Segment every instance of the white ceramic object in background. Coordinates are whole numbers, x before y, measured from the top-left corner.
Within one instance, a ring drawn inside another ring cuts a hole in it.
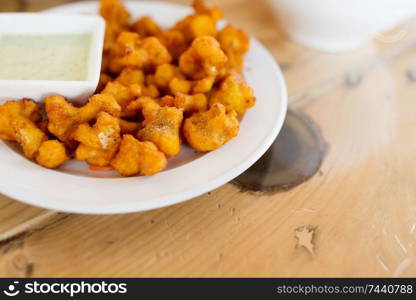
[[[287,103],[287,94],[283,76],[274,59],[257,40],[252,39],[250,50],[246,57],[246,67],[244,74],[249,85],[253,87],[257,100],[256,105],[245,114],[241,123],[239,135],[218,150],[206,154],[198,153],[184,145],[179,156],[169,160],[168,169],[154,176],[148,177],[141,176],[124,178],[113,172],[98,172],[90,171],[85,163],[72,160],[57,170],[44,169],[22,156],[18,146],[0,141],[0,193],[30,204],[55,210],[79,213],[102,214],[123,213],[148,210],[178,203],[212,190],[228,182],[246,170],[264,154],[278,135],[286,115]],[[172,26],[177,20],[192,12],[189,7],[154,1],[150,2],[141,1],[126,3],[134,18],[145,15],[151,16],[163,26]],[[98,2],[80,2],[53,8],[52,13],[75,13],[96,14],[98,10]]]
[[[25,13],[4,13],[0,15],[0,34],[20,34],[24,35],[37,34],[43,35],[54,34],[76,34],[91,33],[92,37],[88,59],[88,73],[86,81],[65,81],[43,80],[0,80],[0,103],[6,100],[13,99],[20,99],[26,97],[39,101],[45,97],[54,94],[61,94],[71,99],[76,100],[84,99],[95,91],[99,80],[101,65],[102,53],[105,25],[103,20],[100,16],[64,15]],[[49,63],[45,61],[45,66]]]
[[[333,52],[351,50],[359,47],[369,39],[375,35],[391,28],[408,18],[416,14],[416,0],[269,0],[270,3],[289,36],[297,42],[316,49]]]

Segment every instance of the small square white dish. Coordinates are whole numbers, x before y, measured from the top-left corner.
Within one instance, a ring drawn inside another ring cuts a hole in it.
[[[7,100],[13,99],[30,98],[36,101],[40,101],[44,98],[52,94],[61,94],[74,101],[84,100],[95,91],[99,80],[101,65],[105,25],[104,21],[100,16],[72,14],[48,14],[26,13],[2,13],[0,16],[0,47],[5,47],[11,39],[6,37],[28,37],[36,40],[37,37],[60,37],[65,41],[65,37],[86,35],[88,38],[88,48],[85,48],[85,62],[86,66],[82,65],[85,75],[75,80],[69,79],[45,78],[32,80],[30,77],[23,79],[12,77],[8,80],[3,76],[0,80],[0,104]],[[32,71],[34,72],[43,71],[43,68],[54,68],[59,71],[62,66],[46,56],[35,64],[42,67]],[[61,45],[60,48],[65,50],[65,45]],[[61,57],[65,57],[66,54],[61,53]],[[39,52],[39,43],[36,48]],[[20,49],[25,53],[25,48]],[[30,47],[27,47],[27,51],[30,51]],[[54,52],[49,49],[53,55]]]

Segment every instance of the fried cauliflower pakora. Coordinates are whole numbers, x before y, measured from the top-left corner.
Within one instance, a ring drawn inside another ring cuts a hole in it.
[[[192,6],[197,14],[205,14],[211,16],[211,18],[217,21],[223,18],[223,11],[218,7],[208,7],[203,0],[195,0],[194,2],[193,0]]]
[[[227,58],[225,54],[222,50],[219,43],[215,38],[208,36],[203,36],[195,39],[190,47],[186,52],[182,54],[179,60],[179,66],[181,71],[186,75],[190,77],[194,80],[200,80],[210,76],[216,76],[223,73],[225,70],[227,62]]]
[[[234,110],[240,115],[244,114],[247,109],[255,105],[255,98],[253,94],[253,90],[246,84],[242,76],[238,73],[234,73],[227,76],[221,83],[219,90],[212,95],[210,99],[210,106],[216,103],[220,103],[224,105],[228,110]]]
[[[223,16],[222,10],[216,7],[212,8],[207,7],[203,1],[194,1],[193,4],[195,14],[187,16],[181,20],[178,21],[172,29],[177,30],[183,33],[186,40],[191,41],[198,37],[205,36],[210,36],[215,37],[217,33],[217,23]]]
[[[188,143],[197,151],[206,152],[217,149],[239,134],[239,122],[236,117],[237,115],[235,111],[231,111],[227,113],[225,107],[221,104],[215,104],[209,109],[211,110],[205,112],[194,114],[184,122],[183,133]]]
[[[37,153],[41,145],[47,138],[46,134],[38,128],[35,122],[40,120],[39,106],[34,102],[28,99],[24,99],[21,101],[8,101],[0,106],[0,138],[9,141],[15,141],[20,144],[26,157],[33,159]]]
[[[228,59],[227,65],[229,70],[233,70],[241,72],[244,66],[244,56],[249,49],[250,45],[249,37],[243,30],[237,29],[230,25],[228,25],[218,33],[218,40],[221,47],[227,55]]]
[[[199,93],[201,94],[189,95],[181,93],[176,93],[175,96],[166,96],[161,98],[159,102],[162,106],[166,106],[175,107],[182,110],[189,115],[193,113],[206,111],[208,104],[208,100],[205,94]]]
[[[80,143],[76,150],[75,155],[77,160],[85,161],[91,165],[100,166],[108,166],[118,150],[121,139],[120,134],[121,131],[119,121],[118,119],[105,112],[98,113],[96,124],[92,127],[87,123],[80,124],[73,134],[73,138]]]
[[[132,67],[141,68],[147,70],[153,70],[159,65],[171,62],[172,58],[166,47],[162,44],[158,38],[154,37],[149,37],[141,39],[137,33],[129,32],[122,32],[118,37],[116,42],[111,51],[112,55],[112,58],[109,63],[109,68],[111,72],[117,74],[121,72],[124,67]]]
[[[178,66],[176,66],[172,64],[165,64],[158,66],[154,75],[153,80],[155,85],[162,89],[168,89],[171,81],[176,78],[180,79],[184,79],[185,78],[181,73]]]
[[[151,102],[149,103],[159,104],[159,101],[156,99],[152,97],[146,96],[142,96],[135,100],[129,103],[129,104],[126,108],[125,112],[129,115],[138,117],[141,112],[142,111],[145,104]]]
[[[181,145],[180,130],[183,118],[183,114],[182,110],[172,107],[162,107],[154,102],[148,101],[143,104],[142,112],[144,119],[143,124],[144,128],[139,131],[138,134],[139,139],[152,142],[164,153],[169,157],[173,157],[179,154]]]
[[[134,84],[126,86],[116,81],[107,83],[105,88],[101,91],[101,95],[109,95],[113,97],[121,107],[121,116],[125,116],[124,110],[131,101],[135,99],[142,94],[142,88],[139,84]]]
[[[113,78],[109,75],[105,73],[101,73],[100,76],[98,84],[96,91],[96,93],[100,93],[105,87],[109,82],[113,81]]]
[[[167,159],[163,152],[159,151],[155,144],[149,141],[141,142],[139,141],[131,135],[125,134],[122,139],[119,152],[112,161],[111,164],[118,172],[124,176],[131,176],[139,174],[147,176],[150,176],[155,174],[166,168],[167,164]]]
[[[119,0],[101,0],[100,7],[100,15],[105,19],[106,23],[105,37],[104,44],[104,50],[109,50],[113,45],[116,40],[118,35],[129,28],[129,24],[130,14]]]
[[[67,102],[65,98],[59,95],[55,95],[48,97],[44,100],[46,113],[49,119],[48,128],[49,132],[58,138],[67,145],[72,148],[76,145],[72,137],[72,133],[76,130],[79,125],[83,123],[87,123],[96,118],[98,113],[104,111],[114,116],[119,116],[121,112],[121,107],[114,98],[110,95],[96,94],[90,98],[88,103],[81,107],[76,107]]]
[[[119,75],[115,80],[115,81],[120,83],[126,86],[133,85],[133,84],[144,85],[145,83],[145,75],[143,71],[141,69],[125,67]]]
[[[69,156],[67,154],[66,148],[64,144],[56,140],[49,140],[43,142],[38,150],[38,154],[36,156],[36,162],[43,167],[52,169],[57,168],[62,165],[65,161],[69,160]]]
[[[167,48],[169,52],[172,56],[173,60],[177,61],[182,54],[184,53],[188,46],[188,44],[185,38],[185,36],[181,31],[172,29],[170,30],[162,31],[161,33],[157,35],[157,36],[162,43]]]

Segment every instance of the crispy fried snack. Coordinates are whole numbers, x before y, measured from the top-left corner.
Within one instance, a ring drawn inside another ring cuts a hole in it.
[[[36,156],[36,162],[43,167],[52,169],[57,168],[62,165],[66,161],[70,159],[67,154],[66,149],[64,144],[56,140],[49,140],[42,143],[40,147]]]
[[[211,8],[206,5],[204,0],[194,0],[192,4],[192,6],[197,14],[205,14],[211,16],[211,18],[217,21],[223,18],[223,11],[218,7],[211,7]]]
[[[127,114],[134,117],[137,117],[141,111],[142,111],[145,104],[148,103],[152,103],[158,105],[159,105],[159,101],[155,98],[147,96],[142,96],[129,103],[130,104],[126,107],[125,112]]]
[[[44,132],[38,128],[35,122],[40,120],[39,106],[34,102],[28,99],[24,99],[21,101],[8,101],[0,106],[0,138],[5,140],[18,142],[21,146],[26,157],[33,159],[37,153],[41,145],[47,138]]]
[[[171,64],[165,64],[158,66],[155,73],[153,77],[153,83],[158,87],[162,89],[166,90],[169,88],[170,82],[174,79],[184,79],[184,76],[182,75],[178,66]]]
[[[162,33],[162,31],[158,24],[150,17],[146,16],[140,18],[135,22],[132,25],[132,30],[137,33],[142,37],[157,36]]]
[[[221,104],[214,104],[209,111],[192,115],[191,117],[185,120],[183,130],[184,135],[188,143],[197,151],[206,152],[214,150],[220,147],[233,138],[238,135],[239,129],[239,123],[236,117],[237,115],[235,111],[231,111],[227,113],[225,107]]]
[[[200,80],[210,76],[216,76],[225,72],[227,62],[227,58],[224,52],[221,50],[220,45],[215,38],[208,36],[203,36],[195,39],[189,49],[180,57],[179,64],[180,70],[185,74],[195,80]]]
[[[113,78],[109,75],[105,73],[101,73],[100,76],[98,85],[96,91],[96,93],[100,93],[105,87],[109,82],[113,81]]]
[[[88,103],[82,107],[78,108],[67,102],[63,96],[55,95],[48,97],[44,100],[45,104],[45,109],[49,120],[48,129],[49,131],[67,145],[73,149],[76,145],[72,137],[72,133],[80,124],[88,122],[96,118],[98,113],[104,111],[114,116],[118,117],[121,111],[121,107],[113,97],[109,95],[97,94],[90,98]]]
[[[112,49],[112,58],[108,65],[111,72],[117,74],[121,72],[124,67],[132,67],[141,68],[147,70],[153,70],[159,65],[171,62],[172,58],[165,46],[155,37],[149,37],[141,39],[137,33],[127,32],[122,32],[118,37],[115,45]]]
[[[120,126],[119,119],[112,116],[105,112],[99,112],[95,125],[92,127],[87,123],[80,124],[73,134],[73,138],[80,143],[75,154],[77,160],[85,161],[92,165],[101,166],[108,166],[118,150],[121,139],[120,134],[121,131]]]
[[[135,84],[144,85],[145,83],[145,75],[143,71],[139,69],[126,67],[128,68],[123,69],[119,76],[114,80],[126,86],[132,85]]]
[[[244,114],[246,110],[254,105],[256,100],[253,94],[253,90],[246,84],[243,78],[239,73],[233,73],[227,76],[221,83],[219,90],[215,92],[211,97],[209,102],[211,107],[216,103],[220,103],[224,105],[229,110],[234,110],[240,115]]]
[[[170,80],[169,85],[169,90],[171,94],[181,93],[186,94],[190,94],[207,93],[211,91],[215,82],[216,76],[209,76],[198,81],[192,81],[179,77],[175,77]]]
[[[167,30],[162,32],[157,35],[157,36],[162,43],[168,50],[174,60],[177,61],[182,54],[184,53],[188,46],[188,42],[186,41],[185,36],[181,31],[177,30]]]
[[[121,0],[101,0],[100,7],[100,14],[105,20],[107,22],[112,25],[126,26],[127,27],[129,23],[130,15],[128,11],[120,1]]]
[[[239,123],[236,116],[241,115],[256,102],[253,91],[245,82],[241,74],[244,64],[244,57],[250,46],[249,38],[245,32],[229,25],[219,31],[217,29],[218,22],[224,15],[219,7],[208,7],[203,0],[194,0],[192,6],[195,12],[178,21],[172,28],[163,29],[150,17],[142,17],[130,24],[130,14],[120,0],[101,0],[100,13],[106,21],[106,28],[100,80],[95,95],[91,97],[86,105],[78,107],[67,102],[64,97],[57,95],[45,98],[45,114],[41,114],[39,105],[27,99],[20,101],[9,101],[0,106],[0,139],[16,141],[22,146],[24,154],[46,168],[57,168],[69,159],[67,149],[75,150],[76,159],[88,162],[92,170],[102,170],[113,167],[124,176],[156,174],[167,166],[167,157],[177,156],[181,149],[181,133],[192,147],[199,151],[210,151],[218,148],[237,135],[239,130]]]
[[[176,93],[174,97],[172,96],[165,96],[160,99],[160,104],[163,106],[175,107],[183,110],[186,114],[190,115],[194,113],[203,112],[207,110],[208,102],[207,97],[203,93],[193,95],[189,95],[181,93]]]
[[[142,95],[144,96],[156,98],[160,96],[160,93],[156,85],[148,85],[143,88],[143,92]]]
[[[152,101],[148,101],[143,104],[142,114],[145,117],[143,122],[144,128],[138,132],[138,136],[141,140],[150,141],[156,144],[159,149],[169,157],[179,155],[181,142],[180,135],[180,130],[183,118],[183,114],[182,110],[172,107],[162,107]]]
[[[100,15],[105,19],[106,23],[105,39],[104,46],[104,50],[109,50],[113,45],[116,40],[118,35],[129,28],[129,24],[130,14],[119,0],[101,0],[100,7]]]
[[[176,77],[169,82],[169,89],[171,94],[180,93],[189,94],[192,90],[193,86],[193,82],[188,80]]]
[[[218,36],[218,40],[222,48],[226,54],[228,58],[228,69],[237,71],[241,72],[244,66],[244,56],[249,49],[250,45],[250,41],[248,36],[243,30],[237,29],[230,25],[229,25],[219,32]]]
[[[122,119],[118,119],[121,132],[121,134],[136,134],[139,129],[141,128],[141,124],[137,122],[133,122],[124,120]]]
[[[193,85],[193,90],[192,90],[194,94],[203,93],[207,93],[211,91],[215,82],[216,78],[215,76],[209,76],[194,82]]]
[[[215,37],[217,33],[216,24],[217,26],[217,21],[221,19],[223,15],[222,11],[218,7],[212,8],[208,8],[203,1],[194,1],[193,6],[195,13],[194,15],[190,15],[177,22],[173,28],[173,30],[179,31],[183,33],[186,40],[189,42],[198,37],[205,36],[211,36]]]
[[[112,161],[111,164],[118,172],[124,176],[132,176],[138,174],[149,176],[153,175],[166,168],[167,160],[164,154],[151,142],[146,141],[144,142],[140,142],[131,135],[125,134],[122,139],[119,152]]]

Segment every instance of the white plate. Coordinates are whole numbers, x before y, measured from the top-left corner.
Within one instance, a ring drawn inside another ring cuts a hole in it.
[[[185,146],[180,156],[170,161],[168,169],[152,177],[140,177],[122,178],[113,172],[93,172],[88,170],[87,165],[81,162],[71,161],[59,170],[51,170],[45,169],[26,159],[20,153],[19,147],[13,144],[0,143],[0,192],[26,203],[54,210],[78,213],[99,214],[128,213],[153,209],[175,204],[200,195],[216,188],[228,182],[243,172],[261,157],[277,136],[285,118],[287,106],[287,93],[282,73],[273,58],[259,42],[252,38],[251,48],[246,58],[246,69],[244,73],[248,82],[254,89],[257,100],[256,106],[247,112],[241,124],[240,135],[218,150],[205,154],[197,154]],[[188,7],[159,2],[126,2],[127,6],[135,18],[141,15],[150,15],[163,25],[168,26],[191,11]],[[96,13],[98,9],[98,2],[82,2],[63,6],[47,11],[57,13]]]

